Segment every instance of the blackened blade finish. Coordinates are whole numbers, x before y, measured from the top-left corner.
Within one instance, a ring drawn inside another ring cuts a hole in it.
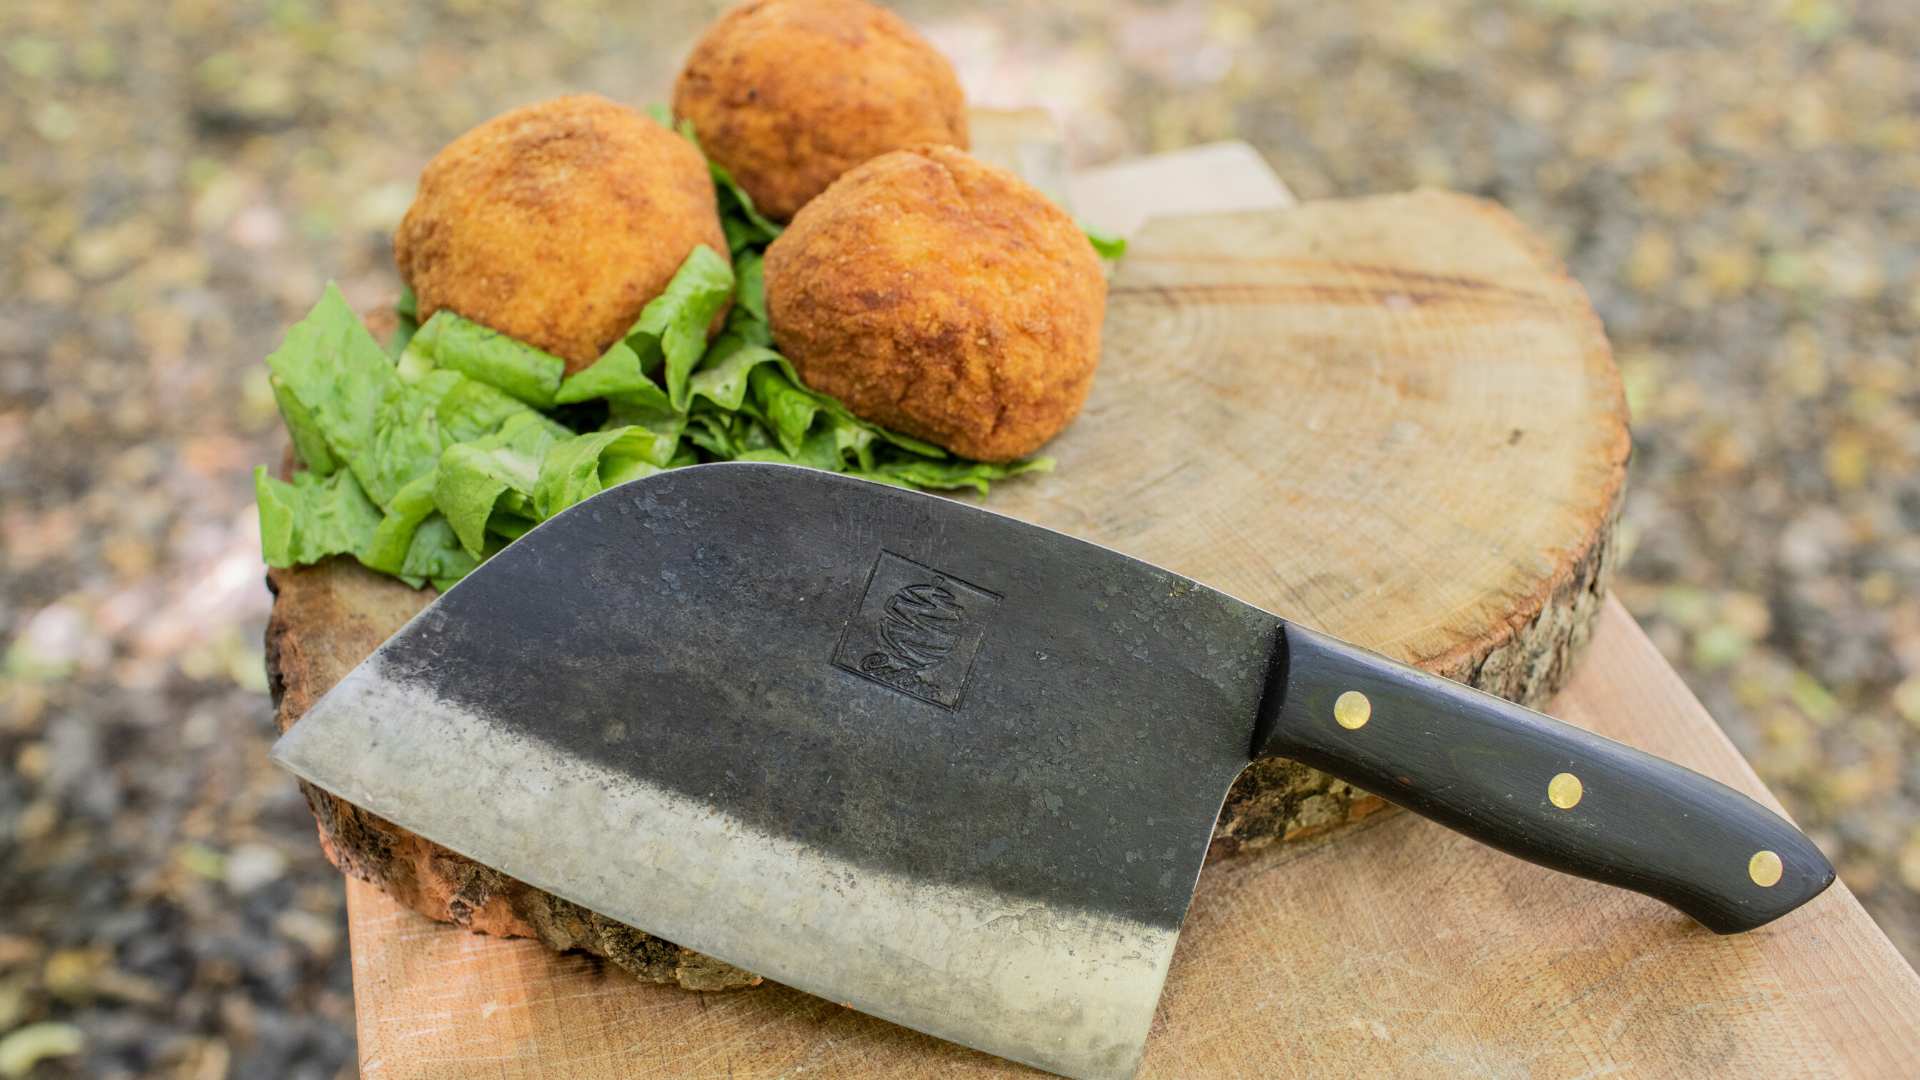
[[[1132,1075],[1226,787],[1244,766],[1279,619],[1180,577],[1082,541],[962,504],[822,472],[775,465],[729,464],[675,470],[597,495],[530,533],[439,599],[310,711],[275,748],[275,757],[308,779],[453,849],[607,915],[791,985],[943,1037],[1078,1078]]]

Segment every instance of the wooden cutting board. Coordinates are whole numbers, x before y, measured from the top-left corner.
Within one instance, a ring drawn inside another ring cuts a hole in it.
[[[1103,366],[1085,414],[1051,447],[1060,471],[999,486],[987,505],[1163,564],[1268,608],[1515,699],[1538,704],[1564,683],[1602,611],[1627,442],[1619,382],[1585,298],[1527,233],[1496,207],[1456,196],[1428,193],[1150,224],[1114,279]],[[1320,1066],[1399,1075],[1445,1074],[1522,1061],[1541,1026],[1581,1027],[1562,1013],[1604,976],[1629,1002],[1681,977],[1657,958],[1676,954],[1673,933],[1717,942],[1652,902],[1562,878],[1565,902],[1514,910],[1513,883],[1541,873],[1400,815],[1371,815],[1379,801],[1298,767],[1279,762],[1246,776],[1230,798],[1162,1012],[1148,1066],[1164,1075],[1267,1075],[1324,1043]],[[370,886],[349,882],[363,1070],[370,1076],[844,1075],[1028,1072],[774,986],[712,996],[648,985],[593,957],[475,935],[414,916]],[[421,909],[472,927],[610,954],[631,970],[690,986],[723,986],[744,974],[594,918],[316,793],[330,856]],[[268,645],[285,725],[428,598],[338,562],[273,575],[279,598]],[[1461,1012],[1459,994],[1490,1000],[1481,976],[1540,982],[1531,966],[1590,945],[1589,893],[1619,912],[1629,940],[1556,987]],[[1094,187],[1113,206],[1158,202],[1181,169],[1159,166]],[[1732,754],[1682,688],[1666,707],[1635,715]],[[1876,978],[1899,961],[1850,898],[1836,917]],[[1689,997],[1679,1029],[1684,1039],[1714,1041],[1723,1025]],[[1596,1027],[1554,1061],[1593,1060],[1626,1042]],[[1831,977],[1778,983],[1772,1003],[1849,989]],[[1215,153],[1190,167],[1189,188],[1246,154]],[[1767,1022],[1754,1030],[1826,1039],[1827,1026]],[[1698,984],[1704,994],[1747,994],[1742,977]],[[1281,192],[1269,173],[1228,188]],[[1722,779],[1754,781],[1716,758]],[[1708,1059],[1623,1055],[1614,1062]],[[1269,883],[1220,894],[1232,881]]]
[[[1483,1078],[1676,1077],[1912,1077],[1920,1060],[1920,981],[1841,883],[1789,917],[1747,935],[1719,938],[1653,900],[1526,865],[1408,814],[1382,815],[1333,836],[1219,861],[1204,869],[1147,1045],[1140,1080],[1264,1080],[1275,1077]],[[369,1080],[761,1078],[1042,1077],[1042,1073],[910,1031],[781,986],[706,995],[640,981],[592,956],[479,935],[428,920],[360,881],[348,882],[361,1074]],[[1609,603],[1585,664],[1550,708],[1554,715],[1713,775],[1778,809],[1778,804],[1621,607]]]

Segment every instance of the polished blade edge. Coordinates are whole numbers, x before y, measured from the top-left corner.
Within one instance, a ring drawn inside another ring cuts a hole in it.
[[[470,858],[612,918],[777,981],[935,1036],[1081,1080],[1128,1080],[1136,1070],[1179,933],[1115,915],[1003,896],[989,889],[871,870],[794,841],[765,835],[718,808],[569,754],[444,701],[415,684],[386,678],[378,653],[319,701],[273,748],[271,758],[304,779]]]

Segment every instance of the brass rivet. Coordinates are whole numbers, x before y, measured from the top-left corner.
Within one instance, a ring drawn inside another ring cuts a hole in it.
[[[1749,863],[1749,874],[1754,882],[1763,887],[1771,887],[1781,879],[1784,869],[1783,862],[1777,854],[1769,850],[1761,850],[1752,856]]]
[[[1350,730],[1356,730],[1364,726],[1371,717],[1371,705],[1369,699],[1360,691],[1347,691],[1340,695],[1336,701],[1334,711],[1335,718],[1340,725]]]
[[[1583,797],[1584,791],[1582,783],[1577,776],[1570,773],[1561,773],[1552,778],[1548,786],[1548,795],[1551,802],[1560,809],[1569,809],[1577,805]]]

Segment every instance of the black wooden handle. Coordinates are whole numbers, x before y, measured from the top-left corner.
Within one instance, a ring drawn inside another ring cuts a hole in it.
[[[1663,900],[1721,935],[1749,931],[1793,910],[1825,890],[1836,875],[1823,853],[1795,827],[1747,796],[1690,769],[1288,622],[1253,747],[1254,757],[1281,756],[1300,761],[1518,858]]]

